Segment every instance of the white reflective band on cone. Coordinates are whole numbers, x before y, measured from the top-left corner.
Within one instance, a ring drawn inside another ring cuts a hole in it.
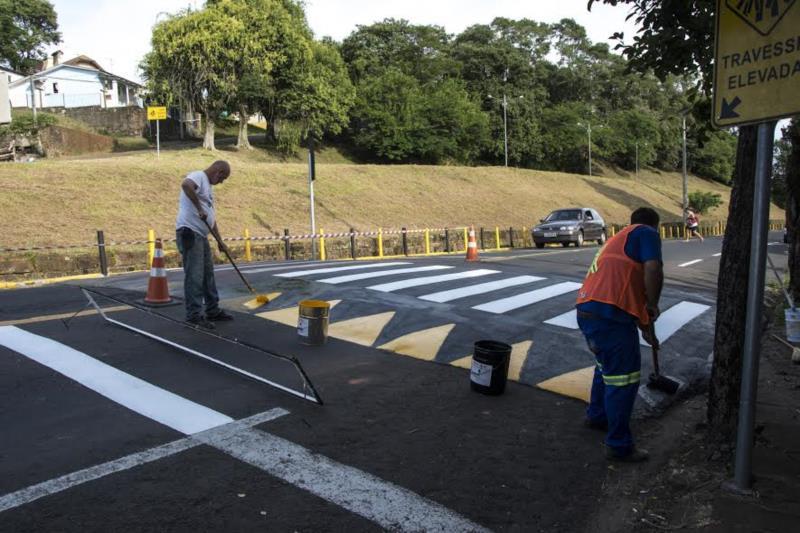
[[[153,277],[166,277],[166,270],[165,268],[161,268],[153,267],[150,272],[150,276]]]
[[[477,247],[475,242],[469,242],[468,245],[469,248],[475,248]]]

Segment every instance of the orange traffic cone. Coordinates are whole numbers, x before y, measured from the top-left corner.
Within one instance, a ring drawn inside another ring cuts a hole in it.
[[[478,261],[479,259],[474,227],[470,226],[468,237],[467,252],[466,257],[466,261]]]
[[[164,254],[161,239],[156,239],[153,259],[149,279],[147,293],[143,303],[150,305],[166,305],[172,302],[169,292],[164,259]]]

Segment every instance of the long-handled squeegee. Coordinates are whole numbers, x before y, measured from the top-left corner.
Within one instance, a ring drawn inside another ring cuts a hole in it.
[[[653,361],[654,372],[649,376],[648,387],[653,389],[658,390],[670,395],[675,394],[680,387],[679,383],[665,376],[660,374],[658,358],[659,345],[657,341],[651,346]],[[653,338],[655,339],[655,333],[654,328],[651,324]]]

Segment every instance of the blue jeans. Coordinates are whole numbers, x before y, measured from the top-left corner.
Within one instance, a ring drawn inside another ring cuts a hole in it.
[[[207,316],[217,314],[219,310],[218,304],[219,300],[214,277],[213,257],[207,238],[196,233],[189,228],[181,227],[176,232],[176,240],[178,249],[181,254],[183,267],[185,275],[184,282],[184,297],[187,320],[199,319],[202,315],[201,311],[205,302],[205,311]]]
[[[634,322],[622,322],[599,318],[587,318],[578,315],[578,323],[596,360],[596,364],[587,416],[591,421],[599,423],[607,421],[608,431],[605,442],[616,455],[627,455],[632,451],[634,443],[630,428],[630,421],[639,386],[641,362],[638,328]]]

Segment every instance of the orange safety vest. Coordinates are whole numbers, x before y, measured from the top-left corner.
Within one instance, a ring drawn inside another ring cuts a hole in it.
[[[644,266],[627,256],[625,249],[628,235],[641,224],[635,224],[625,228],[608,240],[604,247],[597,253],[581,288],[578,294],[577,304],[594,301],[613,305],[637,318],[641,324],[646,325],[650,323],[650,318],[647,312],[644,279]]]

